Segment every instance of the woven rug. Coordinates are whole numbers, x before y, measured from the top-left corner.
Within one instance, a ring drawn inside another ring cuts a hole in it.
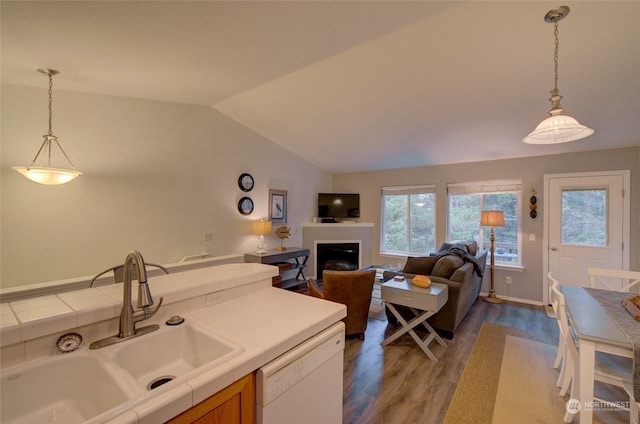
[[[557,347],[536,339],[525,331],[484,322],[478,335],[471,354],[457,387],[444,420],[444,424],[477,423],[544,423],[561,422],[565,412],[566,399],[559,396],[555,383],[559,373],[552,367]]]

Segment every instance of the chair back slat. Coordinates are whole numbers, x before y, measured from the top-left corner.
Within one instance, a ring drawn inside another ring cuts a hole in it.
[[[590,277],[590,284],[592,288],[603,288],[607,290],[622,292],[629,292],[632,287],[640,283],[640,272],[601,268],[588,268],[588,273]]]

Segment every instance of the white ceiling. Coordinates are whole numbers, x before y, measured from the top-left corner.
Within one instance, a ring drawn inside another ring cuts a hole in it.
[[[640,2],[450,1],[286,1],[282,2],[202,1],[1,1],[1,59],[2,83],[42,87],[46,82],[35,70],[41,66],[61,70],[53,88],[210,106],[295,153],[334,173],[477,161],[640,145]],[[553,88],[553,25],[543,22],[546,12],[564,3],[571,7],[570,15],[560,23],[559,86],[566,112],[597,131],[592,137],[560,145],[534,146],[520,142],[547,115],[549,91]]]

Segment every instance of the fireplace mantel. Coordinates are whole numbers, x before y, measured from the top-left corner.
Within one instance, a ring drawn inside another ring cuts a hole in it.
[[[315,259],[316,255],[315,248],[316,241],[346,242],[361,241],[361,248],[360,252],[362,261],[361,266],[363,268],[372,264],[373,252],[373,235],[374,223],[352,223],[310,223],[302,225],[302,235],[303,247],[311,250],[307,269],[311,272],[316,273],[316,266]],[[318,278],[315,274],[313,277]]]

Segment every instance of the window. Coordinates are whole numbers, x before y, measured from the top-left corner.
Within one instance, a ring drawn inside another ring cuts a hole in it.
[[[566,189],[562,191],[562,225],[561,240],[563,244],[567,244],[600,247],[606,246],[607,240],[607,190],[603,189]]]
[[[382,224],[381,233],[381,253],[407,255],[426,255],[435,250],[435,186],[429,185],[427,186],[393,187],[383,187],[381,195]]]
[[[490,227],[481,227],[479,223],[482,210],[500,210],[504,211],[505,227],[494,227],[495,241],[495,263],[500,264],[517,266],[521,265],[520,217],[522,184],[520,180],[501,180],[458,184],[451,184],[447,185],[448,203],[447,241],[474,239],[478,242],[479,247],[490,248]]]

